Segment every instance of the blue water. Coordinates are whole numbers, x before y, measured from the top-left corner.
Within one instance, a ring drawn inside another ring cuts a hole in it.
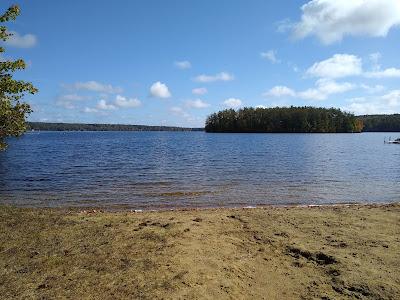
[[[351,202],[374,203],[400,201],[400,145],[388,145],[383,143],[386,133],[338,134],[213,134],[201,132],[34,132],[17,139],[9,139],[10,147],[6,152],[0,153],[0,203],[14,204],[24,206],[91,206],[112,208],[149,209],[185,207],[251,206],[270,204],[319,204]]]

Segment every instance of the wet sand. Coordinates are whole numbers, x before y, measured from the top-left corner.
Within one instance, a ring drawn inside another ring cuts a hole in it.
[[[83,211],[58,209],[30,209],[0,206],[0,294],[2,299],[48,299],[59,298],[82,299],[342,299],[400,299],[400,204],[386,205],[364,205],[309,207],[270,207],[250,209],[213,209],[180,211],[134,212],[121,212]]]

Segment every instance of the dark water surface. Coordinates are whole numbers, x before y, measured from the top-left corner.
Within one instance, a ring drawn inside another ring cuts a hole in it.
[[[222,206],[253,206],[265,204],[317,204],[351,202],[391,202],[400,200],[400,145],[385,145],[382,140],[390,134],[380,133],[342,134],[209,134],[202,132],[34,132],[17,139],[12,139],[8,150],[0,154],[0,203],[10,203],[26,206],[104,206],[110,208],[171,208],[191,206],[199,207]]]

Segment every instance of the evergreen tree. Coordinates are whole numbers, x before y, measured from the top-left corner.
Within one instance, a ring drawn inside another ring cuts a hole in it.
[[[334,108],[297,107],[256,108],[244,108],[237,111],[232,109],[220,111],[209,116],[206,121],[205,128],[206,132],[278,132],[309,133],[316,132],[320,133],[337,132],[361,132],[363,125],[362,120],[358,119],[353,115]]]

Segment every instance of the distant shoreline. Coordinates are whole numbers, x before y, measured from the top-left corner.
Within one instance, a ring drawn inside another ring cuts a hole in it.
[[[178,126],[164,126],[142,125],[109,124],[71,123],[35,122],[27,122],[27,127],[28,131],[204,131],[204,128],[176,127]]]
[[[73,123],[51,122],[26,122],[27,130],[30,131],[167,131],[186,132],[190,131],[201,132],[207,131],[204,127],[190,127],[168,126],[146,125],[109,124],[91,123]],[[400,121],[399,114],[392,115],[368,115],[358,116],[356,117],[362,119],[365,125],[361,132],[379,132],[396,133],[400,132]],[[208,133],[343,133],[341,132],[322,132],[316,131],[312,132],[302,131],[286,131],[246,130],[215,130]],[[359,133],[357,132],[347,132],[350,133]]]

